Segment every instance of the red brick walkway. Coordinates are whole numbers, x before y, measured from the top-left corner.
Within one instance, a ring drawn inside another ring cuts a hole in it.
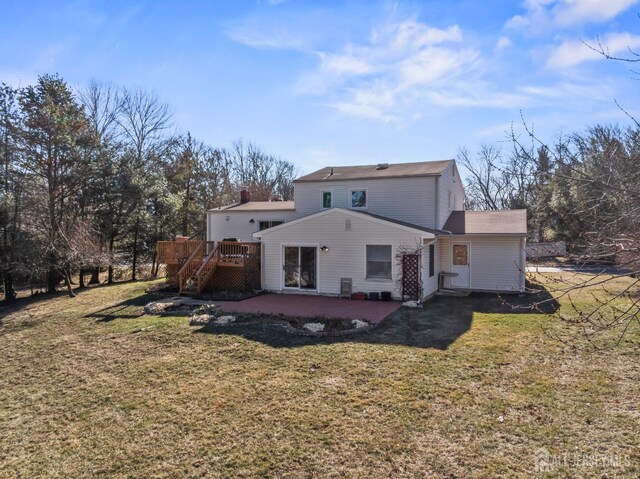
[[[320,296],[285,294],[266,294],[240,301],[220,301],[215,303],[224,311],[231,313],[249,313],[280,314],[293,317],[315,317],[364,319],[376,324],[400,307],[400,302],[394,301],[385,302],[381,301],[362,301]]]

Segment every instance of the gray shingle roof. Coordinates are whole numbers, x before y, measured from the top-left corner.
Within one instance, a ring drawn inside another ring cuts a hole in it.
[[[374,179],[431,176],[439,176],[454,160],[444,160],[442,161],[433,161],[409,163],[391,163],[385,168],[380,168],[376,165],[326,167],[294,180],[294,183],[304,182],[335,181],[365,179]]]
[[[522,209],[515,210],[493,211],[453,211],[450,215],[445,224],[443,229],[454,234],[502,234],[527,235],[527,225],[526,210]]]
[[[294,201],[250,201],[246,203],[238,203],[208,210],[209,212],[224,211],[286,211],[284,210],[291,211],[295,210]]]

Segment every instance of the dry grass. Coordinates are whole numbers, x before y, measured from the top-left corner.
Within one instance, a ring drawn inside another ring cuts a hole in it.
[[[143,295],[146,283],[130,283],[90,290],[73,299],[61,297],[23,303],[14,311],[0,310],[0,346],[0,477],[174,477],[529,477],[534,475],[534,453],[542,446],[554,454],[623,455],[629,460],[617,468],[559,467],[547,474],[551,477],[638,477],[640,473],[639,365],[636,330],[620,348],[595,354],[570,349],[544,336],[540,327],[561,327],[551,316],[493,311],[488,297],[439,299],[423,311],[404,312],[371,333],[340,340],[276,339],[276,332],[255,326],[251,331],[240,328],[206,335],[187,325],[188,319],[142,316],[142,305],[152,298]],[[431,348],[428,335],[443,335],[443,342]],[[450,322],[463,325],[451,330]]]

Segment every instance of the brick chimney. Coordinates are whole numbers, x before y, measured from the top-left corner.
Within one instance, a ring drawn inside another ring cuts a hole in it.
[[[251,196],[250,192],[247,187],[242,187],[240,194],[240,203],[243,204],[250,202]]]

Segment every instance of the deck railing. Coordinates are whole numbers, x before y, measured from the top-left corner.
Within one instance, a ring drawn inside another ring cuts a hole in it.
[[[168,264],[174,264],[188,259],[193,253],[203,242],[199,240],[192,240],[188,241],[179,242],[173,241],[157,241],[157,254],[158,262]]]
[[[222,265],[235,266],[243,266],[252,257],[259,254],[259,243],[249,243],[237,242],[219,241],[218,246],[219,263]]]

